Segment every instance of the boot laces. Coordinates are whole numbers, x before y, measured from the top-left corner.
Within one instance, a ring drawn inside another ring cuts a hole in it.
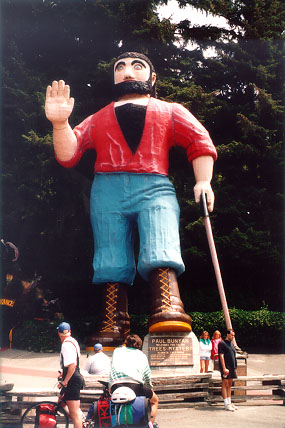
[[[104,326],[101,330],[101,332],[113,332],[115,327],[115,313],[117,305],[118,295],[118,283],[107,283],[107,287],[106,306],[106,318],[104,321]]]
[[[169,268],[164,268],[166,269],[159,268],[160,287],[161,291],[162,301],[163,305],[163,309],[166,311],[173,311],[173,310],[171,302],[170,285],[169,276]]]

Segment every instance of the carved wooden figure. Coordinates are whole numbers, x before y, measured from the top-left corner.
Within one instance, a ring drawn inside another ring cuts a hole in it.
[[[206,193],[209,211],[213,210],[214,196],[211,186],[213,163],[217,156],[215,148],[207,131],[195,117],[180,104],[165,102],[157,99],[155,90],[156,74],[150,59],[141,53],[127,52],[118,57],[114,64],[114,101],[86,119],[72,130],[68,122],[75,101],[70,96],[70,88],[62,80],[53,82],[47,89],[45,110],[47,118],[52,122],[55,155],[59,163],[65,167],[74,167],[86,149],[95,149],[97,157],[94,167],[94,178],[90,200],[92,225],[94,237],[93,282],[103,287],[100,329],[90,338],[90,346],[99,341],[109,348],[121,344],[130,329],[127,298],[127,287],[133,283],[136,271],[133,247],[133,230],[136,223],[139,232],[140,242],[137,270],[149,284],[149,292],[152,305],[149,327],[149,332],[176,331],[191,331],[191,318],[186,314],[180,297],[177,278],[185,269],[181,256],[179,233],[179,208],[174,188],[168,177],[168,159],[170,147],[180,145],[186,149],[188,160],[192,163],[196,182],[194,189],[195,201],[199,202],[202,190]]]

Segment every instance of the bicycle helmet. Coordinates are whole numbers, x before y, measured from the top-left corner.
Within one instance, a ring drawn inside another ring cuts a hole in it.
[[[128,387],[119,387],[112,393],[111,400],[114,404],[122,404],[127,403],[133,401],[136,397],[136,395],[134,391]]]

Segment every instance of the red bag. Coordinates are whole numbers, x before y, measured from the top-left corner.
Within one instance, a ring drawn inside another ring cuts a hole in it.
[[[39,417],[38,427],[41,428],[54,428],[56,425],[56,421],[55,416],[46,414],[40,414]]]
[[[46,403],[48,404],[41,404],[37,407],[36,422],[35,428],[52,428],[56,427],[55,408],[54,404],[50,404]]]

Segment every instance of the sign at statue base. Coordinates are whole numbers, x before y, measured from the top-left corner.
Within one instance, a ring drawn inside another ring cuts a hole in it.
[[[144,338],[143,351],[148,357],[149,364],[151,369],[172,369],[174,368],[183,370],[188,369],[191,371],[199,371],[200,367],[199,348],[199,344],[197,338],[193,332],[165,332],[163,333],[153,333],[149,334]]]
[[[149,356],[149,362],[150,366],[164,366],[193,365],[193,359],[192,338],[183,336],[182,335],[173,337],[173,336],[151,334],[149,340],[148,352]]]

